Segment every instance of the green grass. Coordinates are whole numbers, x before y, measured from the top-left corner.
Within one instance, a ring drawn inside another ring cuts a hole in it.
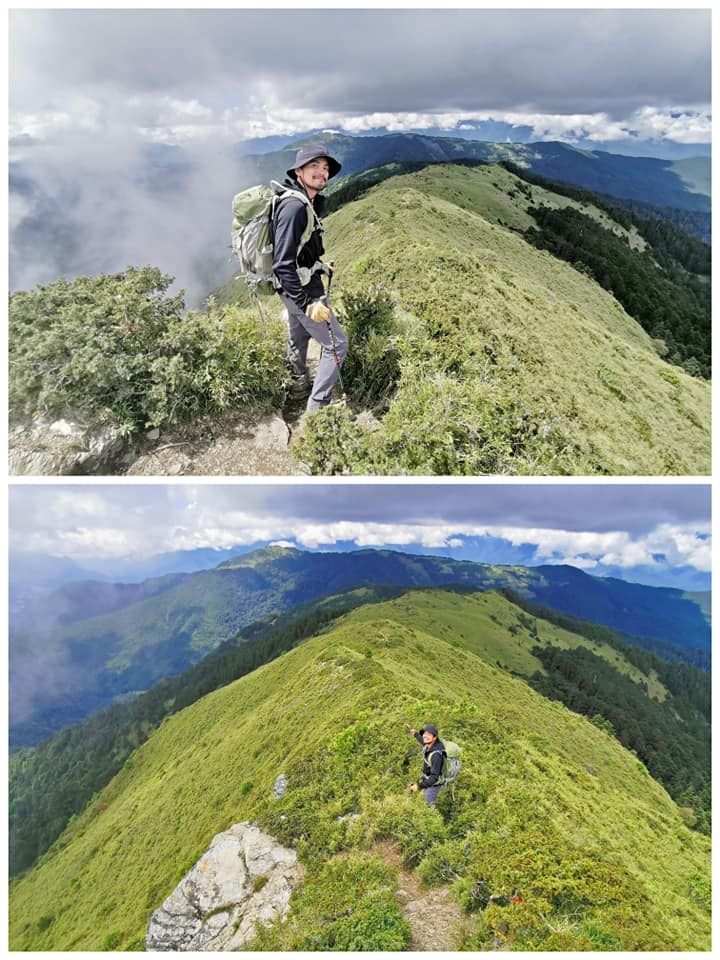
[[[532,222],[526,210],[533,202],[578,207],[606,224],[609,216],[597,209],[523,183],[502,168],[435,167],[389,179],[327,218],[327,246],[336,260],[336,304],[342,317],[342,294],[376,289],[390,295],[395,305],[397,328],[388,345],[399,348],[401,373],[396,392],[379,429],[367,436],[338,412],[317,416],[310,425],[310,440],[298,449],[318,473],[332,466],[335,472],[394,474],[518,474],[705,475],[710,470],[710,385],[661,360],[653,341],[608,292],[579,270],[529,246],[518,233]]]
[[[536,671],[545,672],[540,662],[530,651],[536,645],[550,644],[567,650],[581,646],[593,652],[635,682],[648,682],[651,696],[663,701],[668,693],[655,676],[647,676],[608,644],[596,643],[542,620],[535,620],[495,593],[484,592],[468,595],[460,595],[438,590],[414,591],[384,603],[361,607],[348,616],[349,620],[361,623],[386,617],[389,622],[414,626],[428,633],[467,649],[491,664],[496,664],[513,673],[529,676]]]
[[[241,820],[255,821],[283,842],[295,846],[307,872],[304,887],[295,894],[287,923],[265,934],[259,945],[266,949],[355,949],[370,929],[377,949],[400,949],[408,933],[393,901],[394,873],[374,855],[379,841],[392,843],[427,884],[446,883],[471,920],[464,947],[565,950],[710,950],[710,840],[688,829],[678,808],[638,761],[611,736],[488,662],[480,640],[462,629],[480,598],[453,598],[460,607],[444,636],[447,601],[440,595],[434,625],[432,604],[416,600],[415,619],[389,603],[379,616],[356,612],[336,627],[168,719],[132,757],[132,761],[67,829],[36,867],[10,887],[10,947],[15,950],[141,949],[149,916],[207,848],[214,834]],[[403,790],[421,767],[417,746],[404,730],[405,718],[417,726],[430,720],[464,748],[464,766],[453,797],[447,792],[434,812]],[[501,619],[501,597],[490,598],[482,628],[492,653],[492,614]],[[280,771],[288,777],[288,794],[274,801],[271,789]],[[483,910],[481,879],[496,898]]]

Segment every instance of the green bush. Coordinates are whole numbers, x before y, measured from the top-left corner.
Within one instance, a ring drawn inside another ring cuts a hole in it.
[[[319,870],[307,879],[302,891],[294,902],[291,917],[284,925],[261,932],[253,944],[253,949],[360,951],[405,950],[409,944],[410,930],[394,898],[395,874],[376,857],[352,856],[332,859],[321,866]]]
[[[102,945],[102,951],[114,951],[119,947],[122,939],[120,933],[114,932],[107,935],[104,939]]]
[[[343,368],[343,382],[350,399],[355,405],[372,409],[379,412],[388,408],[400,374],[400,351],[397,341],[397,325],[394,318],[394,307],[390,296],[380,288],[372,288],[366,291],[356,293],[344,292],[342,302],[342,317],[349,336],[350,350]]]
[[[318,474],[421,475],[531,474],[544,471],[551,474],[572,473],[579,453],[564,422],[526,405],[507,380],[495,383],[472,377],[465,379],[439,372],[434,365],[410,356],[403,363],[403,372],[394,401],[378,429],[370,433],[359,428],[347,407],[329,407],[308,418],[306,429],[295,450]]]
[[[445,826],[439,810],[426,806],[421,794],[410,796],[385,796],[374,807],[369,803],[366,814],[373,824],[373,840],[387,840],[396,845],[408,866],[415,867],[425,858],[433,847],[444,840],[446,836]]]
[[[183,294],[167,295],[172,278],[151,267],[129,268],[123,273],[56,281],[35,291],[12,294],[9,313],[10,409],[13,419],[39,412],[52,414],[89,414],[114,419],[125,433],[223,409],[235,404],[279,399],[283,393],[284,372],[283,359],[284,327],[278,321],[261,328],[255,317],[232,306],[220,308],[210,302],[207,314],[183,311]]]

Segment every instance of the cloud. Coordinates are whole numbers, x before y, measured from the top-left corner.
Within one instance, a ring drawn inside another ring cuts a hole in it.
[[[298,484],[256,485],[95,485],[91,487],[10,485],[10,547],[13,552],[35,551],[88,563],[94,558],[148,557],[162,553],[208,547],[223,549],[266,543],[290,544],[309,549],[355,546],[439,550],[450,554],[473,547],[476,554],[489,553],[503,543],[531,563],[569,563],[587,570],[688,566],[707,573],[711,569],[710,489],[707,485],[482,484],[391,484],[313,485]]]
[[[10,243],[11,289],[24,289],[65,276],[123,271],[128,265],[152,265],[174,278],[186,291],[188,305],[195,305],[230,276],[230,203],[238,183],[244,183],[243,165],[205,138],[187,144],[181,159],[172,154],[149,154],[147,138],[126,127],[109,127],[100,122],[96,128],[65,130],[59,139],[22,149],[21,185],[10,193],[10,220],[14,226]]]
[[[535,548],[537,562],[554,563],[566,563],[588,569],[602,566],[623,569],[655,565],[657,555],[664,555],[669,566],[688,565],[704,572],[711,572],[710,524],[708,522],[687,526],[663,523],[639,536],[631,536],[627,531],[619,530],[604,532],[555,529],[491,527],[476,531],[476,535],[490,535],[509,542],[514,546],[531,545]]]
[[[112,122],[145,114],[144,128],[170,129],[177,125],[171,114],[186,116],[188,130],[207,124],[208,133],[279,133],[342,125],[360,130],[383,116],[390,123],[450,123],[450,118],[530,116],[571,117],[607,116],[607,124],[626,126],[632,116],[646,109],[664,111],[682,103],[695,110],[710,104],[710,10],[481,10],[16,10],[10,12],[10,115],[36,116],[40,104],[44,114],[82,115],[81,98]],[[676,117],[675,129],[683,126],[683,117]]]
[[[266,9],[14,9],[9,12],[10,252],[10,289],[25,289],[62,277],[120,271],[129,265],[152,264],[176,278],[193,306],[229,278],[229,201],[246,179],[230,148],[241,139],[296,135],[315,129],[340,129],[361,134],[377,129],[454,131],[463,124],[492,120],[530,131],[534,139],[627,143],[646,137],[681,144],[710,142],[710,12],[705,10]],[[180,146],[187,153],[182,166],[148,149]]]

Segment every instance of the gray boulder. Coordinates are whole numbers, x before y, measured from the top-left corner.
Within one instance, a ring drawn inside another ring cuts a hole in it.
[[[125,442],[116,427],[109,423],[89,423],[70,416],[64,419],[50,420],[41,416],[27,423],[12,425],[8,435],[9,456],[8,471],[11,475],[88,475],[114,472],[116,462],[125,447]]]
[[[151,918],[146,936],[145,946],[148,951],[228,951],[241,949],[253,940],[258,925],[269,926],[286,915],[292,892],[303,877],[303,868],[298,864],[295,852],[282,846],[254,825],[239,823],[213,838],[210,847]]]

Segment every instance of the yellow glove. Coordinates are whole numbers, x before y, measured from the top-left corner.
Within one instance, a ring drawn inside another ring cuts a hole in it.
[[[414,784],[409,785],[408,789],[409,791],[414,793],[418,792],[419,788],[417,783],[412,783]]]
[[[322,301],[318,300],[309,304],[305,311],[307,316],[314,321],[320,323],[328,321],[330,314],[330,309]]]

